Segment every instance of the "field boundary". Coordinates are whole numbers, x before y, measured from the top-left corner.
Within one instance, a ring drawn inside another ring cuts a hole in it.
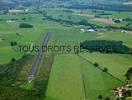
[[[126,83],[112,74],[108,72],[104,72],[106,73],[110,76],[122,83],[124,84]],[[78,54],[77,56],[89,63],[93,65],[94,65],[94,63],[87,59],[83,57]],[[97,67],[95,67],[102,71],[104,70],[101,68],[101,66]]]
[[[84,100],[88,100],[87,94],[86,91],[86,87],[85,83],[84,74],[82,69],[80,65],[80,72],[82,80],[83,89],[84,93]]]

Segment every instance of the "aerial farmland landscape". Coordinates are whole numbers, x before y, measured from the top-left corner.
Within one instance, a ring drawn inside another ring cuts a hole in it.
[[[0,100],[132,100],[132,0],[0,0]]]

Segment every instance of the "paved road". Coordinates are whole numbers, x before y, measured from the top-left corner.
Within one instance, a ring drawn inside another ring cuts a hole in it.
[[[36,57],[32,66],[32,68],[28,78],[29,82],[31,82],[35,77],[39,69],[41,61],[43,57],[45,52],[44,53],[42,49],[40,49]],[[52,34],[52,32],[47,32],[47,33],[44,38],[42,42],[43,47],[44,46],[47,46],[48,44],[48,42]]]

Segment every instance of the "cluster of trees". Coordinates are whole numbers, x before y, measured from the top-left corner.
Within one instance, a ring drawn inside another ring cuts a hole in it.
[[[98,100],[103,100],[103,97],[104,96],[100,95],[98,96]],[[106,97],[105,99],[104,97],[104,100],[110,100],[110,97]]]
[[[75,24],[77,24],[77,22],[72,22],[74,21],[60,19],[54,18],[52,16],[44,15],[46,14],[42,15],[46,18],[42,18],[45,20],[45,19],[53,21],[58,22],[62,24],[64,23],[72,25]]]
[[[37,78],[35,78],[33,83],[34,83],[32,88],[30,90],[21,88],[21,86],[26,84],[27,82],[27,80],[23,81],[25,80],[21,81],[19,79],[19,83],[18,84],[18,80],[17,78],[19,74],[22,69],[22,67],[26,64],[30,64],[29,59],[32,59],[31,62],[33,59],[33,56],[29,55],[23,55],[23,57],[21,59],[17,60],[14,58],[12,58],[10,63],[6,64],[0,65],[0,100],[26,100],[24,99],[29,100],[43,100],[46,96],[46,92],[48,84],[48,81],[50,73],[51,68],[50,69],[45,71],[46,72],[38,73]],[[53,58],[49,60],[50,59],[45,57],[45,61],[44,63],[46,67],[47,68],[51,67],[52,67],[53,59]],[[41,68],[43,69],[39,69],[41,70],[45,69],[45,68]]]
[[[125,77],[129,80],[132,80],[132,67],[130,68],[129,68],[126,74],[125,73]]]
[[[132,31],[132,22],[130,22],[125,25],[127,26],[123,26],[119,28],[121,29],[128,30],[128,31]]]
[[[108,73],[108,68],[104,67],[103,70],[96,61],[93,65],[96,67],[97,67],[103,71],[104,72]]]
[[[20,23],[19,26],[19,28],[33,28],[33,25],[26,23]]]
[[[123,20],[123,21],[130,22],[132,22],[132,19],[130,18],[126,18],[124,19]]]
[[[103,27],[109,30],[120,30],[118,29],[123,30],[132,31],[132,24],[128,23],[128,24],[125,25],[127,26],[116,27],[118,26],[111,26],[111,25]]]
[[[87,40],[85,41],[80,43],[80,48],[83,49],[89,50],[90,52],[97,51],[104,53],[115,53],[128,54],[132,54],[132,49],[127,47],[128,46],[123,45],[123,42],[121,41],[117,41],[103,40],[93,40],[89,41]]]
[[[120,27],[120,29],[127,30],[128,31],[132,31],[132,24],[131,27]]]
[[[31,20],[33,18],[31,17],[27,17],[29,18],[24,17],[20,19],[23,20]]]
[[[97,67],[103,71],[104,72],[108,73],[108,68],[104,67],[103,70],[96,61],[93,65],[96,67]]]
[[[27,60],[29,56],[28,55],[24,55],[21,59],[17,60],[15,58],[11,58],[11,62],[7,64],[1,65],[0,66],[0,78],[1,82],[4,78],[5,81],[6,79],[9,80],[16,80],[16,78],[18,73],[21,69],[21,68],[26,60]]]
[[[14,58],[12,58],[10,63],[6,64],[0,65],[0,100],[26,100],[24,99],[29,100],[42,100],[44,98],[46,91],[47,82],[48,81],[44,80],[41,79],[37,80],[35,78],[33,90],[30,91],[25,89],[21,89],[20,86],[20,85],[25,83],[27,81],[22,81],[20,82],[19,80],[19,84],[16,84],[18,75],[20,72],[23,66],[24,64],[25,66],[25,61],[27,64],[28,59],[32,59],[32,56],[28,55],[23,55],[21,59],[17,60]],[[29,62],[28,63],[29,65]]]
[[[17,42],[15,41],[11,41],[10,43],[11,47],[18,45],[17,44]]]
[[[96,28],[96,25],[88,22],[87,20],[82,20],[78,22],[79,25],[83,25],[88,26],[86,25],[93,27],[91,28]]]

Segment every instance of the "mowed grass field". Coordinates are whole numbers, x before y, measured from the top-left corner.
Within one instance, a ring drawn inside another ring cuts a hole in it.
[[[52,69],[48,86],[47,95],[47,99],[45,100],[70,100],[68,99],[75,100],[84,100],[85,95],[86,93],[86,97],[90,100],[95,100],[97,99],[99,95],[103,95],[103,97],[109,97],[112,99],[114,99],[114,94],[112,90],[116,87],[124,84],[115,78],[104,72],[96,67],[95,67],[90,63],[84,60],[78,56],[74,54],[59,54],[61,55],[56,55],[55,58]],[[107,54],[93,53],[81,53],[80,55],[85,58],[91,61],[92,62],[98,62],[101,67],[106,67],[108,68],[108,72],[115,76],[123,81],[125,80],[124,75],[129,67],[130,66],[132,65],[131,61],[132,57],[128,55]],[[84,78],[84,82],[83,84],[83,80]],[[82,77],[83,74],[83,79]]]
[[[4,64],[10,62],[12,58],[14,58],[19,59],[24,53],[24,52],[20,52],[19,48],[18,47],[19,45],[26,46],[30,46],[32,44],[40,45],[40,43],[42,39],[47,32],[53,30],[51,29],[55,29],[54,26],[56,26],[57,27],[58,25],[51,22],[50,21],[42,20],[43,18],[41,14],[19,14],[13,15],[15,14],[11,14],[7,15],[1,15],[0,18],[3,21],[0,21],[0,56],[1,54],[0,60],[0,64]],[[22,28],[24,29],[19,28],[19,24],[22,23],[28,23],[34,26],[32,27],[34,28],[26,28],[28,29]],[[13,41],[17,42],[17,47],[16,45],[17,51],[17,52],[13,50],[10,44],[11,42],[15,42]],[[14,22],[6,22],[12,19],[18,19]],[[26,20],[22,20],[22,18],[26,18]],[[30,20],[27,18],[31,18]],[[16,34],[18,33],[19,35]]]
[[[96,62],[99,63],[100,67],[105,68],[105,67],[108,68],[108,72],[109,72],[116,77],[122,80],[123,81],[125,81],[125,76],[124,76],[128,69],[129,68],[132,66],[132,62],[130,61],[132,61],[132,57],[131,55],[119,54],[109,54],[93,53],[83,53],[79,55],[81,55],[81,56],[94,63]]]
[[[59,55],[55,56],[54,62],[53,64],[51,73],[49,82],[48,86],[47,95],[47,99],[45,100],[83,100],[84,97],[82,81],[80,69],[80,62],[78,57],[74,55],[70,54],[72,55]]]
[[[97,100],[99,95],[102,95],[103,97],[104,98],[109,97],[112,99],[110,100],[114,100],[114,94],[112,90],[117,86],[118,86],[122,85],[122,83],[116,79],[106,73],[94,66],[90,63],[82,59],[80,59],[81,64],[80,66],[82,69],[82,73],[84,76],[84,82],[86,95],[88,99],[89,100]]]
[[[82,80],[80,68],[80,62],[79,58],[75,55],[71,54],[72,55],[67,54],[69,55],[56,55],[54,61],[52,68],[52,69],[49,82],[48,87],[47,93],[47,97],[46,100],[83,100],[84,96],[83,89]]]

